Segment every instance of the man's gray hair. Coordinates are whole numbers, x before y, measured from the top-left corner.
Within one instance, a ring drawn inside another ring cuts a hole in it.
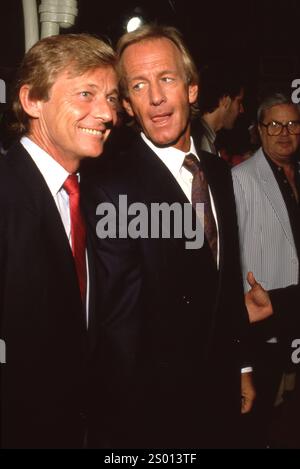
[[[271,108],[276,105],[286,104],[295,106],[300,114],[300,107],[291,100],[291,97],[282,93],[274,93],[274,94],[267,96],[261,103],[258,109],[257,114],[257,120],[258,124],[263,121],[265,111]]]

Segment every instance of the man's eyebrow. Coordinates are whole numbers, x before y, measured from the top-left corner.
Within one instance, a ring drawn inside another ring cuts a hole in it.
[[[114,94],[119,95],[119,92],[117,88],[112,88],[114,89],[109,90],[107,94],[108,95]]]
[[[130,82],[138,80],[146,80],[147,78],[145,76],[141,75],[135,75],[137,76],[128,77],[128,78]]]
[[[100,84],[100,86],[93,83],[89,83],[85,86],[95,89],[100,89],[102,88]],[[114,88],[110,90],[106,93],[108,95],[113,94],[117,94],[118,96],[119,92],[117,88]]]
[[[166,69],[159,73],[160,77],[162,75],[169,74],[173,74],[177,73],[177,71],[172,69]]]
[[[86,87],[87,86],[93,88],[98,88],[98,85],[97,85],[93,83],[87,83]]]
[[[158,77],[160,77],[167,74],[177,74],[178,72],[178,71],[170,69],[165,69],[167,70],[162,70],[162,71],[158,73]],[[129,77],[129,81],[142,80],[148,80],[148,78],[146,76],[142,75],[136,75],[138,76]]]

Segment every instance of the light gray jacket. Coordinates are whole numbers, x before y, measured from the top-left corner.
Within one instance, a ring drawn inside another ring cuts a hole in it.
[[[275,289],[297,284],[299,271],[298,259],[286,206],[274,174],[263,153],[261,147],[250,159],[232,169],[239,227],[241,258],[245,292],[250,289],[246,279],[248,271],[252,271],[256,279],[266,290]]]

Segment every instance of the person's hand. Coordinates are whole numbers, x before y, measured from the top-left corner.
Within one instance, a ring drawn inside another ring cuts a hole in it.
[[[244,372],[246,373],[241,373],[241,399],[242,397],[241,406],[241,413],[244,414],[249,412],[252,408],[256,395],[256,393],[252,378],[252,372]]]
[[[245,301],[248,312],[250,322],[253,323],[267,318],[273,314],[273,310],[270,298],[268,293],[256,280],[252,272],[248,272],[247,280],[251,288],[245,295]]]

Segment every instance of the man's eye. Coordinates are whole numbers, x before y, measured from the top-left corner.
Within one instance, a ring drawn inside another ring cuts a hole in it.
[[[163,77],[162,80],[167,83],[174,81],[174,79],[170,77]]]
[[[116,106],[119,104],[119,100],[118,96],[109,96],[108,99],[108,101],[112,104]]]
[[[144,83],[142,82],[138,82],[140,83],[135,83],[137,84],[133,85],[133,90],[139,91],[140,90],[144,87]]]
[[[84,91],[80,92],[80,95],[85,98],[92,96],[91,95],[91,93],[87,91]]]

